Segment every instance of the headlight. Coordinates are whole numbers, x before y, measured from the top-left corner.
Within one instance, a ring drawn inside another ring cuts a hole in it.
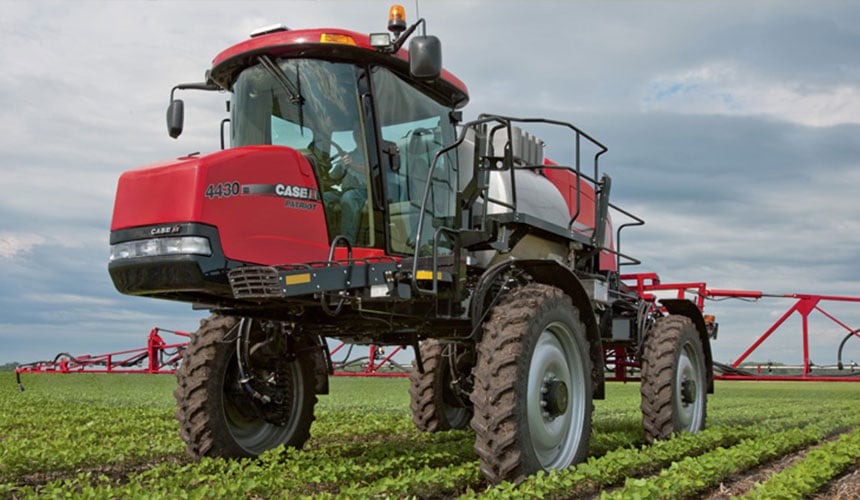
[[[211,256],[212,252],[208,238],[195,236],[185,237],[166,237],[132,241],[111,245],[110,261],[142,257],[149,257],[169,255],[196,255]]]

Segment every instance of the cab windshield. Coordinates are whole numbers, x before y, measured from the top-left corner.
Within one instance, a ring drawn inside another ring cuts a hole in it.
[[[377,116],[375,127],[386,151],[394,151],[400,161],[383,170],[382,202],[386,210],[374,212],[367,148],[367,127],[363,116],[358,82],[368,69],[350,64],[311,59],[289,59],[273,60],[261,55],[258,64],[245,69],[234,83],[231,116],[231,143],[233,147],[256,145],[282,145],[298,150],[312,162],[320,184],[330,240],[343,235],[353,246],[386,247],[394,254],[430,255],[438,228],[453,226],[458,179],[456,151],[451,151],[436,158],[438,151],[454,141],[455,130],[450,118],[451,109],[420,92],[411,82],[380,66],[369,68]],[[451,249],[444,236],[436,242],[440,253]],[[387,246],[382,240],[387,233]]]
[[[373,217],[367,217],[370,184],[366,164],[367,154],[357,81],[358,71],[355,65],[311,59],[290,59],[272,60],[262,56],[258,64],[244,70],[234,84],[231,112],[231,146],[268,145],[287,146],[305,154],[314,165],[320,183],[330,239],[342,234],[355,246],[374,246]]]
[[[234,83],[231,110],[231,145],[235,147],[266,144],[287,146],[296,149],[308,149],[316,138],[330,139],[333,132],[350,131],[359,119],[359,113],[356,69],[354,65],[307,59],[284,59],[273,61],[275,67],[270,69],[263,63],[245,69]]]

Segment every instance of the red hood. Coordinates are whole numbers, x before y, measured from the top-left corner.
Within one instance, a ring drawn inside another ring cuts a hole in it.
[[[250,146],[227,150],[204,156],[193,156],[154,164],[122,174],[119,180],[111,227],[112,231],[142,226],[186,222],[202,223],[217,227],[225,256],[232,260],[269,265],[327,259],[329,248],[325,217],[315,176],[307,159],[294,149],[276,146]]]

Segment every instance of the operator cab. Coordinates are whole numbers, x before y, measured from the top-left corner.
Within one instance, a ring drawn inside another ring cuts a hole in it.
[[[431,178],[420,238],[423,254],[430,255],[434,231],[441,226],[453,227],[459,175],[455,149],[440,156],[432,169],[437,152],[455,141],[454,111],[468,101],[465,85],[447,72],[439,71],[434,79],[414,77],[408,53],[390,45],[379,44],[379,34],[370,36],[342,30],[316,30],[286,31],[280,28],[228,49],[215,59],[210,79],[233,93],[230,105],[230,147],[272,145],[289,147],[303,154],[311,164],[325,212],[329,244],[343,236],[351,246],[382,249],[392,255],[413,255],[427,178]]]

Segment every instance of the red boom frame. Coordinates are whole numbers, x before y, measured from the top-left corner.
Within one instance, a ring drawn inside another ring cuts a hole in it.
[[[188,344],[187,340],[171,343],[165,342],[160,333],[168,333],[188,339],[189,333],[155,327],[149,333],[146,347],[96,355],[73,356],[66,353],[59,354],[51,361],[39,361],[20,365],[15,369],[19,390],[24,391],[19,374],[26,373],[132,373],[155,374],[174,374],[184,351]],[[379,346],[369,345],[369,357],[349,360],[349,355],[340,362],[334,363],[335,369],[333,376],[392,377],[406,377],[410,374],[393,360],[394,355],[402,350],[404,346],[398,346],[379,361],[380,356],[384,351]],[[346,369],[349,365],[362,362],[365,358],[369,361],[358,371],[350,371]],[[329,352],[331,356],[347,344],[342,343]],[[391,371],[383,371],[387,364]]]
[[[168,333],[186,338],[191,337],[188,333],[155,327],[150,331],[146,347],[105,354],[73,356],[63,353],[57,355],[53,361],[40,361],[23,365],[16,368],[16,373],[43,373],[47,372],[72,373],[125,373],[174,374],[188,341],[167,344],[158,333]]]
[[[181,342],[169,343],[165,342],[160,333],[168,333],[185,338],[191,337],[188,333],[155,327],[149,332],[147,347],[97,355],[72,356],[66,353],[58,354],[53,361],[40,361],[17,366],[15,371],[19,392],[24,390],[20,377],[21,373],[131,373],[154,374],[174,374],[188,343],[185,339]]]
[[[715,376],[716,379],[729,380],[772,380],[795,381],[842,381],[860,382],[860,377],[856,376],[813,375],[809,352],[810,333],[808,320],[811,313],[817,311],[850,334],[860,339],[860,329],[852,328],[819,305],[823,302],[841,302],[860,303],[860,297],[811,294],[770,294],[759,291],[709,289],[705,282],[697,282],[662,284],[657,274],[652,273],[622,275],[621,279],[627,282],[632,282],[631,287],[641,298],[652,301],[656,300],[655,291],[677,291],[677,298],[688,298],[689,293],[694,295],[694,302],[700,310],[704,309],[704,299],[733,298],[751,300],[766,298],[783,298],[796,299],[793,305],[762,334],[754,341],[746,351],[725,369],[723,374]],[[801,330],[803,353],[802,375],[761,375],[761,366],[756,367],[756,373],[746,372],[738,367],[768,338],[795,313],[799,314],[802,321]],[[623,369],[632,363],[623,360],[616,368],[616,380],[631,380]],[[605,357],[613,360],[619,357],[615,351]]]
[[[643,299],[656,304],[656,292],[674,291],[678,298],[691,298],[698,308],[704,310],[705,300],[730,298],[752,300],[767,298],[797,299],[786,312],[752,343],[749,348],[728,366],[717,367],[722,373],[714,378],[726,380],[840,381],[860,382],[860,373],[854,376],[813,375],[809,352],[810,333],[808,319],[813,312],[817,312],[860,340],[860,329],[853,329],[821,306],[822,302],[841,302],[860,303],[860,297],[807,294],[768,294],[760,291],[711,289],[703,282],[662,283],[656,273],[622,274],[621,279]],[[160,333],[170,333],[187,339],[191,334],[156,327],[150,331],[146,347],[93,356],[87,355],[74,357],[64,353],[59,355],[52,361],[40,361],[19,366],[16,370],[20,390],[24,390],[20,382],[20,373],[125,373],[174,374],[188,341],[169,343],[165,342]],[[761,365],[753,372],[744,371],[740,366],[766,340],[795,313],[799,314],[802,320],[803,362],[800,375],[763,375]],[[335,376],[382,377],[407,377],[409,368],[400,365],[392,358],[405,347],[397,345],[386,355],[380,346],[369,345],[369,356],[350,360],[352,345],[343,343],[330,350],[331,357],[346,346],[350,346],[344,359],[333,363]],[[640,367],[635,354],[629,347],[613,346],[604,348],[604,362],[612,371],[607,380],[628,382],[640,380],[634,373]],[[350,370],[349,365],[360,365],[360,370]]]
[[[405,347],[403,346],[397,346],[383,358],[377,362],[380,357],[384,355],[384,351],[381,347],[374,345],[369,345],[369,354],[367,358],[360,358],[353,360],[349,359],[352,348],[352,344],[342,343],[329,352],[332,357],[345,346],[349,345],[347,354],[343,360],[338,362],[333,361],[334,369],[333,376],[373,377],[408,377],[410,372],[394,362],[393,357]],[[362,363],[365,359],[368,361],[363,364],[361,371],[353,371],[347,370],[348,366],[357,363]],[[393,371],[383,371],[387,363]]]

